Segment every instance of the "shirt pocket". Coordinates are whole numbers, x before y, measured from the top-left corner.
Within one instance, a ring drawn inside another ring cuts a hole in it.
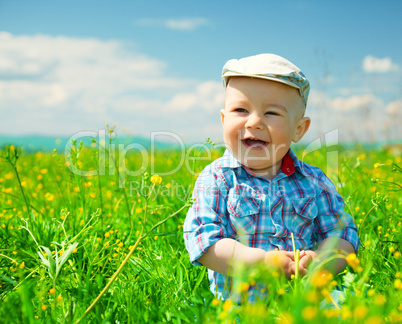
[[[227,207],[228,209],[230,221],[232,228],[236,235],[242,235],[246,234],[250,235],[255,234],[257,226],[257,220],[258,214],[260,210],[260,204],[255,197],[247,197],[236,195],[229,195]]]
[[[292,232],[300,238],[307,238],[311,239],[315,225],[314,224],[314,220],[317,216],[318,211],[315,198],[313,197],[309,197],[305,198],[291,199],[291,210],[290,217],[286,217],[285,224],[288,230]]]

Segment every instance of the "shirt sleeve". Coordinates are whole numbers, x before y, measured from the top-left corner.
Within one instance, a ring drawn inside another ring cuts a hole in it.
[[[315,223],[317,230],[318,242],[320,242],[326,238],[331,237],[339,237],[351,243],[357,253],[360,245],[360,241],[357,232],[357,228],[351,215],[350,215],[344,211],[344,206],[345,206],[343,198],[339,195],[330,179],[323,175],[324,176],[320,179],[323,189],[321,193],[316,200],[318,211],[317,217],[315,219]]]
[[[184,241],[189,254],[191,263],[198,266],[202,265],[197,260],[208,248],[219,240],[227,236],[227,232],[226,227],[227,223],[226,192],[222,182],[219,178],[219,175],[213,173],[211,167],[207,166],[202,172],[196,181],[192,196],[194,200],[192,207],[188,211],[184,224]]]

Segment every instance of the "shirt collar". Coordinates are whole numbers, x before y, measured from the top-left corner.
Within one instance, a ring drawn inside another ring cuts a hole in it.
[[[296,169],[305,176],[306,175],[301,165],[300,161],[295,154],[291,148],[284,157],[282,165],[281,170],[286,176],[290,176],[294,173]],[[243,166],[227,149],[222,157],[222,162],[221,167],[224,168],[233,168],[231,169],[242,167],[249,172],[252,172],[248,168]]]

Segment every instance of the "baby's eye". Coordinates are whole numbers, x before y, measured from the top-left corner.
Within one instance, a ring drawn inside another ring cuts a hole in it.
[[[279,116],[279,114],[278,113],[273,111],[268,111],[270,112],[266,112],[265,115],[270,115]]]
[[[243,113],[247,112],[247,110],[243,108],[236,108],[234,111],[241,113]]]

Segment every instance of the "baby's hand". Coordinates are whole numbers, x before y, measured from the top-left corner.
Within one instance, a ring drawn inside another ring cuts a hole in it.
[[[295,274],[295,269],[296,265],[294,261],[294,252],[282,251],[268,251],[265,255],[265,264],[269,267],[274,267],[280,270],[283,270],[287,278],[290,278],[292,274]],[[299,263],[299,272],[301,276],[304,276],[307,272],[306,268]]]
[[[300,253],[299,266],[300,268],[304,268],[306,269],[311,262],[318,257],[318,255],[315,251],[309,250],[305,251],[301,251]]]

